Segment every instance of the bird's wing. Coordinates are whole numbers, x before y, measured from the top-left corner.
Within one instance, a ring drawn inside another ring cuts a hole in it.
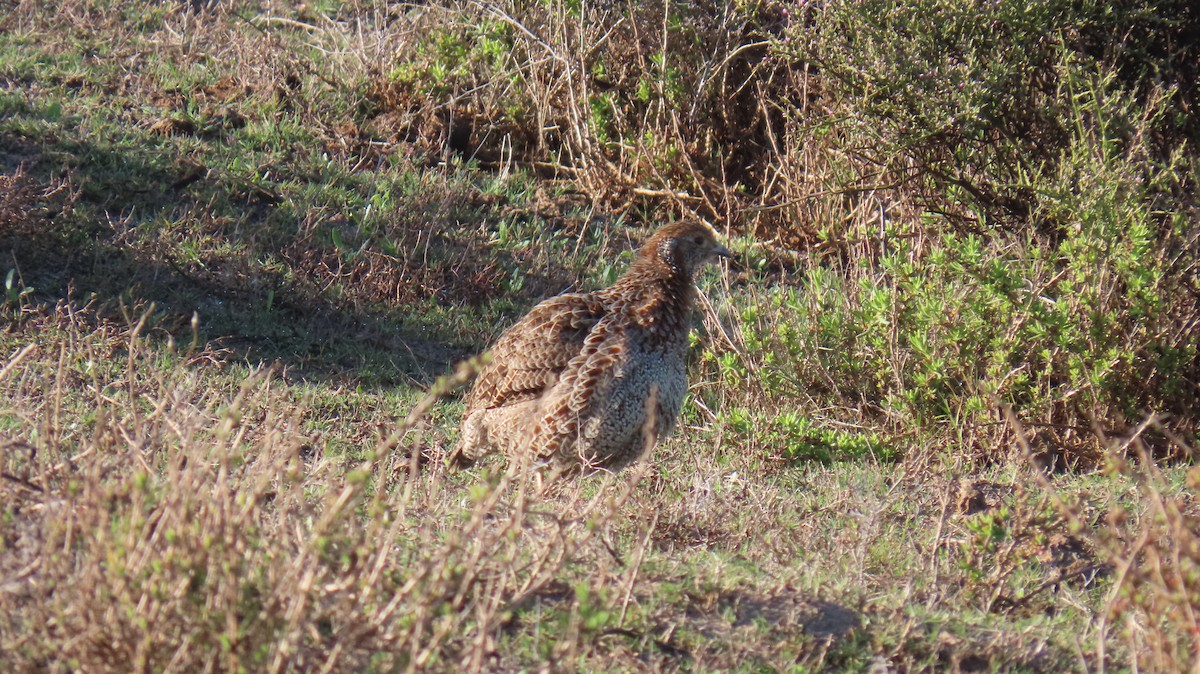
[[[600,320],[587,336],[579,353],[568,363],[544,408],[534,444],[544,456],[550,456],[561,452],[563,447],[579,435],[583,420],[588,419],[596,408],[610,403],[611,387],[615,379],[625,372],[630,359],[630,331],[636,329],[625,315],[618,313],[610,313]]]
[[[573,358],[579,355],[590,333],[606,313],[604,304],[592,294],[564,294],[546,300],[536,306],[521,320],[502,334],[490,351],[491,360],[481,371],[467,398],[468,409],[492,408],[538,397],[554,383]]]

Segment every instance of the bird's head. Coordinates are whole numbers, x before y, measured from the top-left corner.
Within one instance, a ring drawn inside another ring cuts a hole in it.
[[[719,257],[732,258],[730,251],[718,242],[712,228],[703,223],[691,221],[683,221],[660,227],[642,249],[640,257],[654,257],[669,266],[672,270],[683,273],[690,279],[707,264]]]

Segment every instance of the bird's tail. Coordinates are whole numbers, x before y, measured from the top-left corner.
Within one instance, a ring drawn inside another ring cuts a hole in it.
[[[466,452],[462,442],[458,442],[448,455],[446,460],[448,466],[458,470],[470,468],[476,461],[476,457],[471,456]]]

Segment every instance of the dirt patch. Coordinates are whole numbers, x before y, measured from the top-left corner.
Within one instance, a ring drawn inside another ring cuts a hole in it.
[[[764,627],[772,633],[785,633],[800,629],[807,635],[821,639],[836,639],[846,636],[859,627],[860,621],[858,612],[831,602],[807,597],[796,591],[787,591],[770,597],[749,592],[735,591],[720,595],[711,608],[688,611],[688,624],[701,634],[710,638],[727,638],[733,633],[744,628]]]

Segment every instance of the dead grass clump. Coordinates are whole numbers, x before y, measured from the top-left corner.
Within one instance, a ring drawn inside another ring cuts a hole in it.
[[[455,154],[495,167],[519,166],[571,182],[598,201],[628,207],[630,201],[666,205],[673,210],[729,219],[743,202],[742,191],[764,181],[762,155],[771,155],[764,115],[777,115],[758,103],[781,64],[767,60],[767,33],[778,28],[779,12],[757,6],[673,5],[587,6],[498,3],[444,3],[408,17],[417,30],[372,85],[370,96],[407,139],[445,157]]]
[[[67,180],[55,179],[40,181],[29,175],[21,165],[8,173],[0,174],[0,247],[22,252],[30,250],[43,255],[51,253],[46,248],[53,248],[53,243],[65,234],[55,218],[67,217],[78,195]]]
[[[1123,640],[1138,666],[1154,672],[1200,672],[1200,510],[1196,497],[1200,487],[1200,469],[1191,468],[1186,475],[1186,491],[1179,493],[1169,488],[1166,479],[1144,444],[1135,437],[1116,446],[1133,450],[1129,459],[1115,453],[1107,470],[1137,477],[1137,484],[1143,495],[1140,514],[1120,507],[1113,508],[1093,535],[1098,547],[1114,570],[1115,579],[1100,617],[1100,633],[1111,633]]]
[[[0,175],[0,232],[6,237],[28,234],[32,227],[30,220],[40,201],[31,180],[19,170],[9,175]]]
[[[431,298],[451,298],[470,306],[479,306],[495,298],[500,292],[502,276],[494,261],[471,267],[465,260],[425,266],[413,264],[413,260],[402,258],[371,250],[363,250],[347,260],[345,255],[335,247],[319,251],[311,245],[298,245],[282,252],[284,257],[297,271],[307,274],[304,279],[319,287],[328,287],[338,283],[354,286],[356,299],[384,306],[402,307],[423,302]]]
[[[1087,654],[1101,666],[1127,659],[1132,666],[1155,672],[1200,672],[1200,651],[1196,637],[1200,632],[1200,515],[1195,494],[1200,485],[1200,471],[1193,467],[1183,473],[1184,485],[1172,485],[1142,436],[1149,429],[1165,430],[1153,415],[1122,439],[1097,433],[1107,449],[1106,476],[1128,483],[1135,500],[1112,504],[1099,514],[1080,499],[1064,498],[1046,473],[1039,469],[1031,474],[1043,491],[1043,503],[1052,504],[1059,518],[1070,526],[1071,535],[1084,540],[1111,577],[1102,603],[1093,620],[1095,652]],[[1034,459],[1021,427],[1010,412],[1006,415],[1027,458]],[[1190,447],[1166,431],[1183,455],[1194,456]]]

